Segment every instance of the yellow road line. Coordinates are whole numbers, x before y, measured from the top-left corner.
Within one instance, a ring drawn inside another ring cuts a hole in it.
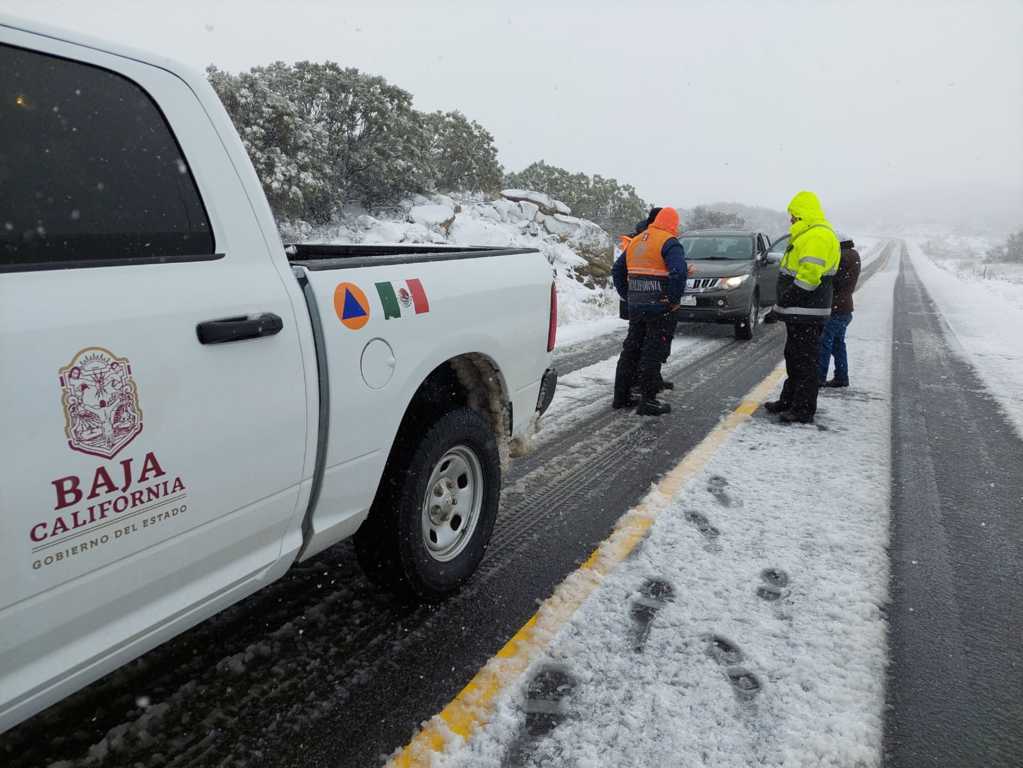
[[[387,765],[396,768],[428,768],[434,755],[468,740],[492,715],[498,695],[521,676],[533,659],[547,648],[557,633],[609,573],[629,556],[648,533],[657,516],[693,477],[700,472],[738,426],[748,420],[784,375],[784,364],[780,364],[698,445],[683,458],[638,505],[620,518],[611,534],[578,569],[567,577],[529,620],[474,677],[440,713],[427,722],[417,734]]]

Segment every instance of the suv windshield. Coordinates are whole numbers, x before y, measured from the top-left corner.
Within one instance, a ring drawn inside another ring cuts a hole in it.
[[[695,237],[681,237],[680,240],[684,246],[687,259],[749,260],[753,257],[753,240],[747,236],[713,236],[697,236]]]

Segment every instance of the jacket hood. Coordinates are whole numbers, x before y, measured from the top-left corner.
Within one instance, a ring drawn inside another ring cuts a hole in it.
[[[676,209],[672,207],[663,207],[656,216],[651,226],[653,228],[659,229],[670,233],[674,236],[678,236],[680,224],[680,218]]]
[[[794,196],[787,209],[790,214],[805,221],[813,222],[824,220],[825,216],[818,198],[814,193],[807,191],[801,191]]]
[[[790,214],[800,220],[791,225],[790,234],[794,238],[803,233],[812,226],[822,224],[829,226],[818,198],[814,193],[807,191],[801,191],[794,196],[787,209]]]

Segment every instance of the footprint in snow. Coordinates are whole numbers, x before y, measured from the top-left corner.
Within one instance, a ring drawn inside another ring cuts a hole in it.
[[[528,765],[536,742],[550,733],[571,714],[569,701],[577,683],[575,678],[567,668],[560,664],[549,663],[540,667],[528,682],[524,704],[525,722],[516,738],[509,748],[502,763],[502,768],[521,768]]]
[[[761,685],[759,679],[751,672],[741,667],[732,667],[725,671],[733,687],[740,699],[747,700],[751,700],[758,694],[761,689]]]
[[[737,645],[725,637],[718,635],[711,635],[707,637],[708,643],[707,654],[725,669],[725,673],[737,696],[743,700],[752,700],[760,691],[762,686],[758,677],[746,668],[740,665],[744,658],[744,654]]]
[[[726,489],[729,484],[726,478],[718,475],[715,475],[709,478],[707,485],[707,490],[721,506],[728,508],[734,504],[731,496]]]
[[[710,523],[707,517],[701,513],[696,511],[688,510],[683,513],[687,521],[694,525],[701,534],[710,540],[716,539],[720,535],[720,531]]]
[[[768,568],[763,570],[760,575],[765,584],[758,587],[756,591],[757,596],[766,601],[771,602],[777,601],[785,595],[784,589],[789,583],[789,578],[786,572],[780,569],[772,568]]]
[[[635,630],[633,648],[637,653],[643,651],[648,638],[653,620],[665,604],[674,600],[674,590],[670,583],[656,579],[648,579],[639,590],[640,594],[632,600],[630,613]]]
[[[737,664],[743,661],[744,655],[738,647],[728,639],[718,635],[711,635],[708,639],[708,647],[707,652],[716,662],[722,665],[732,665]]]

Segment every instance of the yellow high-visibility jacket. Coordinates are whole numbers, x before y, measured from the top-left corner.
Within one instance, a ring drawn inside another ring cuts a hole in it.
[[[800,219],[790,227],[790,244],[780,263],[777,291],[778,298],[776,312],[786,322],[824,323],[830,316],[833,296],[832,281],[840,263],[840,247],[831,225],[826,219],[818,199],[812,192],[801,191],[794,197],[788,208],[790,214]]]

